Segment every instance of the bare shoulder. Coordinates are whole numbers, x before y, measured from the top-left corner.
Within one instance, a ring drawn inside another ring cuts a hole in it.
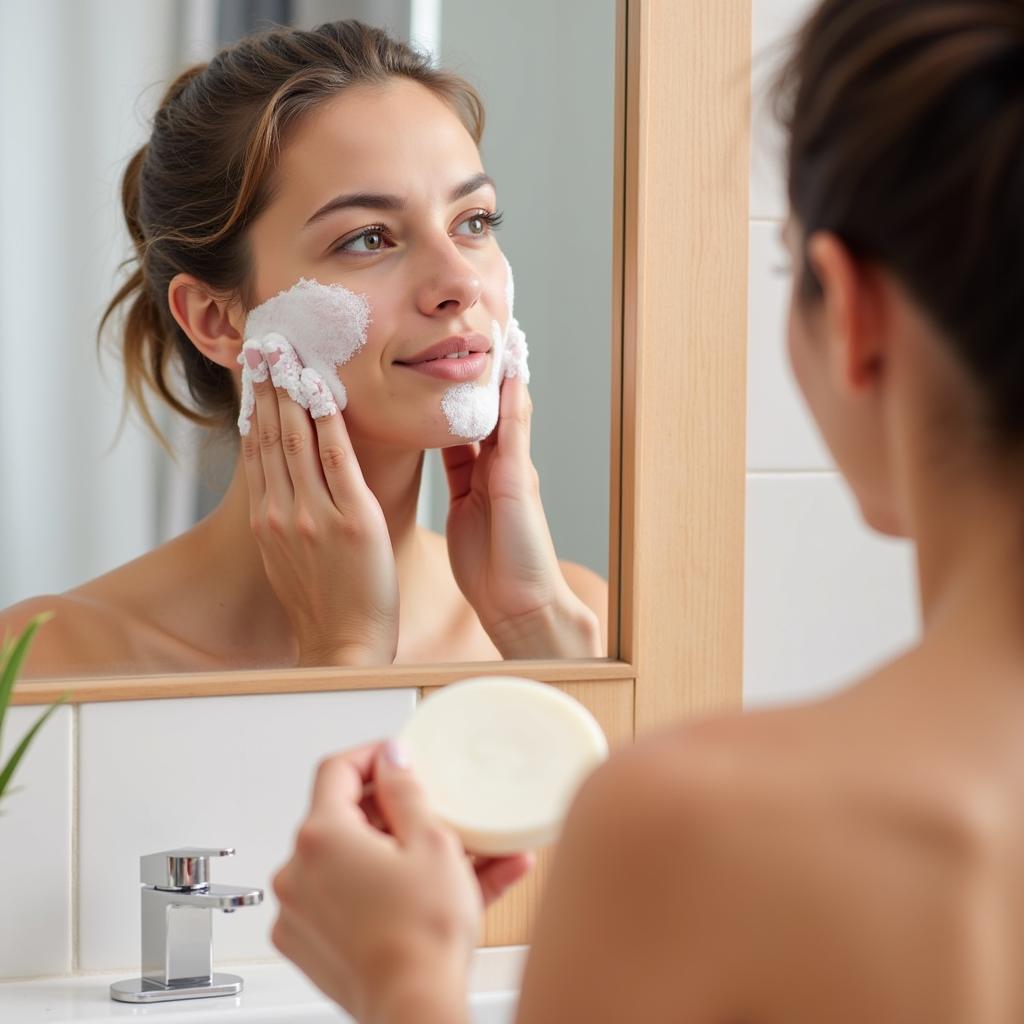
[[[807,773],[800,751],[801,744],[818,746],[811,732],[816,711],[805,707],[788,710],[727,715],[681,724],[616,753],[584,786],[574,809],[582,828],[603,828],[620,835],[636,834],[682,854],[694,840],[744,843],[761,816],[745,817],[747,809],[802,803],[812,780],[821,785],[824,774]],[[621,852],[625,856],[635,855],[642,844],[628,842]]]
[[[608,584],[602,577],[592,570],[577,563],[561,560],[559,564],[566,581],[574,592],[587,604],[600,614],[607,615]]]
[[[182,577],[195,563],[185,534],[62,593],[36,596],[0,611],[0,629],[20,630],[39,612],[52,612],[54,617],[39,630],[22,673],[25,679],[117,674],[159,670],[172,662],[153,657],[153,650],[162,651],[164,636],[153,622],[161,606],[160,596],[173,593]]]
[[[710,1019],[746,1011],[731,1002],[758,991],[784,934],[789,966],[814,952],[816,939],[839,873],[858,871],[856,853],[842,854],[850,823],[836,813],[835,798],[843,792],[842,772],[830,764],[825,738],[833,710],[825,704],[718,717],[682,724],[617,753],[584,784],[571,810],[538,923],[533,955],[524,983],[524,1006],[539,1008],[523,1020],[594,1019]],[[559,1011],[547,1016],[548,1003]]]
[[[703,886],[718,880],[733,889],[746,869],[759,876],[763,866],[752,850],[802,867],[793,880],[804,887],[817,859],[833,874],[845,859],[833,849],[827,858],[816,858],[836,843],[852,852],[858,842],[887,845],[888,853],[916,851],[923,835],[923,849],[970,847],[969,833],[986,827],[985,776],[973,768],[977,751],[966,742],[960,750],[947,731],[920,728],[926,711],[900,693],[903,680],[926,669],[914,654],[904,656],[834,696],[801,704],[708,717],[679,724],[617,753],[583,785],[571,814],[571,827],[583,834],[601,830],[615,856],[642,862],[653,847],[670,850],[671,860],[683,858]],[[730,863],[728,875],[720,875],[719,864]],[[940,739],[916,737],[915,729]]]
[[[559,564],[564,577],[571,590],[598,616],[606,652],[608,644],[608,584],[602,577],[592,570],[577,563],[560,560]]]
[[[18,635],[37,615],[49,613],[53,616],[37,632],[22,670],[21,678],[25,680],[61,677],[88,674],[109,659],[109,648],[123,644],[121,620],[101,602],[72,593],[35,596],[0,611],[0,634]]]
[[[710,718],[680,725],[613,755],[583,786],[571,810],[542,909],[524,988],[524,1006],[539,1008],[523,1020],[590,1019],[739,1019],[753,1007],[777,1019],[794,1019],[793,986],[779,986],[779,978],[803,975],[801,993],[821,1009],[817,1019],[870,1020],[871,1012],[856,999],[889,998],[887,974],[863,972],[856,993],[850,987],[850,962],[888,965],[930,945],[941,958],[960,940],[924,922],[963,920],[985,864],[993,830],[985,805],[963,798],[965,767],[913,746],[914,719],[886,695],[904,669],[896,666],[836,697],[804,705]],[[812,977],[801,973],[808,963],[816,964]],[[616,1004],[621,991],[635,1001]]]

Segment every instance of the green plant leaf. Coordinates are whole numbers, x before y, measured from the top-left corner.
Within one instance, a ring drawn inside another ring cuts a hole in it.
[[[30,646],[35,633],[41,625],[53,618],[53,612],[44,612],[34,617],[18,638],[12,642],[6,635],[3,650],[3,655],[0,659],[0,738],[2,738],[3,724],[7,709],[19,671]]]
[[[4,796],[6,788],[15,770],[27,751],[36,734],[58,707],[66,701],[68,695],[66,691],[58,700],[48,707],[44,713],[35,723],[19,744],[0,773],[0,799]]]

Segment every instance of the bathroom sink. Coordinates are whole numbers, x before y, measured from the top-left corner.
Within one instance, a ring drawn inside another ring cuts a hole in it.
[[[329,1002],[300,972],[286,962],[265,964],[218,964],[216,969],[242,975],[246,987],[239,995],[141,1005],[115,1002],[109,998],[109,984],[125,979],[126,971],[108,975],[94,975],[0,983],[0,1021],[22,1024],[53,1022],[104,1024],[144,1017],[163,1024],[349,1024],[353,1019]],[[475,953],[470,981],[470,1017],[472,1024],[512,1024],[520,976],[525,956],[524,946],[479,950]]]

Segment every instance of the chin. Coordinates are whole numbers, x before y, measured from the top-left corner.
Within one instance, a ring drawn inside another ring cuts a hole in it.
[[[363,422],[349,425],[349,432],[354,441],[360,441],[385,446],[394,450],[411,451],[420,451],[446,448],[471,442],[453,435],[440,412],[438,418],[440,422],[391,424],[380,420],[369,424]]]

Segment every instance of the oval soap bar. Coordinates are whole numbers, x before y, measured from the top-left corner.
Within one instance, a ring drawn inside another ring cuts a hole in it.
[[[599,724],[582,704],[550,685],[515,677],[479,677],[450,685],[423,700],[398,736],[436,814],[457,832],[468,852],[496,856],[537,848],[555,841],[572,799],[585,776],[607,757],[608,745]]]

